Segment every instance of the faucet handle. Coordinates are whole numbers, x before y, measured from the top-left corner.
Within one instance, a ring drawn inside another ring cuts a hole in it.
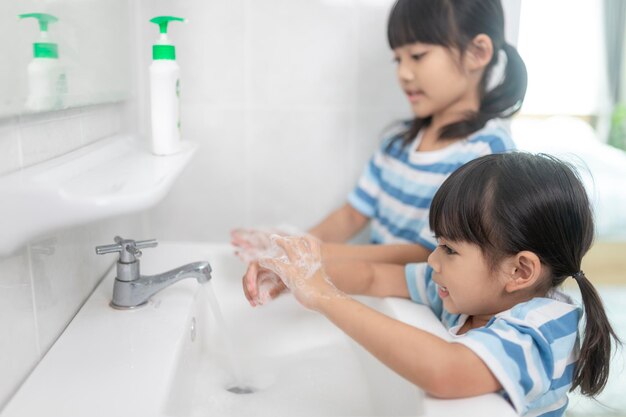
[[[156,239],[147,239],[149,240],[137,241],[135,243],[135,247],[139,249],[149,248],[158,246],[158,243]]]
[[[156,247],[158,243],[156,239],[152,239],[141,241],[137,241],[130,239],[124,239],[118,236],[114,237],[115,244],[96,246],[96,254],[104,254],[116,252],[120,252],[119,262],[126,263],[131,263],[136,261],[140,257],[142,253],[140,249],[152,247]]]

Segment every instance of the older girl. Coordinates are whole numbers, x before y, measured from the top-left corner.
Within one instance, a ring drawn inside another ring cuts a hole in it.
[[[428,213],[433,195],[445,178],[463,164],[479,156],[511,150],[514,145],[507,130],[499,120],[511,116],[519,110],[525,95],[527,78],[525,66],[516,49],[506,42],[504,36],[504,15],[500,0],[397,0],[390,13],[388,23],[388,41],[394,57],[399,85],[404,92],[415,117],[399,126],[399,131],[383,142],[364,169],[358,183],[343,206],[330,214],[307,232],[327,243],[323,248],[326,259],[364,259],[403,264],[409,262],[424,261],[436,245],[429,228]],[[231,240],[244,260],[254,260],[258,253],[266,249],[271,231],[255,229],[235,229]],[[369,223],[371,227],[370,245],[342,245]],[[246,284],[253,304],[259,301],[257,280],[253,270]]]

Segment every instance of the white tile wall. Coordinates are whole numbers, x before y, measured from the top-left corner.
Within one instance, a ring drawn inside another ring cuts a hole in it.
[[[394,65],[386,42],[386,19],[392,0],[241,0],[225,2],[142,0],[138,12],[141,17],[140,48],[144,50],[137,77],[142,95],[142,129],[149,138],[149,109],[147,99],[147,69],[150,63],[150,47],[156,36],[154,25],[145,22],[159,14],[179,15],[191,19],[187,25],[172,25],[171,36],[176,46],[182,81],[181,107],[183,137],[198,142],[200,151],[169,197],[151,213],[154,235],[170,240],[226,240],[230,229],[237,226],[282,223],[291,223],[303,228],[311,226],[344,201],[366,161],[380,141],[383,128],[391,121],[407,116],[409,108],[397,84]],[[177,222],[166,222],[174,216]]]
[[[51,158],[62,155],[81,146],[82,135],[81,134],[81,109],[71,109],[73,110],[62,111],[57,113],[54,118],[50,118],[32,117],[33,121],[21,127],[20,131],[22,151],[23,168],[31,165],[42,162]]]
[[[0,120],[0,148],[3,152],[0,152],[0,175],[16,170],[22,165],[21,156],[19,129],[16,123],[16,118],[12,118],[2,123]]]
[[[0,260],[0,376],[0,407],[16,389],[19,383],[36,363],[40,356],[33,302],[33,289],[28,258],[26,248],[11,256]]]
[[[38,341],[42,353],[47,351],[116,259],[114,255],[96,255],[94,246],[112,243],[115,235],[140,239],[149,237],[144,233],[140,215],[131,215],[111,219],[84,226],[59,231],[39,238],[29,243],[28,250],[32,272],[34,290],[33,295],[38,331]]]
[[[30,242],[15,254],[0,259],[0,410],[67,325],[99,280],[114,262],[114,257],[95,256],[94,246],[111,242],[116,234],[140,238],[147,237],[141,216],[133,215],[51,233]],[[0,120],[0,175],[64,154],[89,143],[120,131],[123,112],[127,110],[125,104],[108,104],[81,108],[52,113],[16,117]]]
[[[323,106],[332,109],[346,109],[354,106],[357,87],[357,40],[358,34],[357,1],[330,2],[303,0],[266,0],[261,2],[252,0],[245,4],[245,21],[247,37],[245,41],[248,103],[253,109],[260,106],[290,108],[295,106],[307,108]]]
[[[248,210],[243,200],[248,170],[242,161],[246,158],[245,139],[246,112],[239,110],[224,110],[209,109],[200,103],[186,102],[186,111],[180,123],[185,126],[185,131],[200,145],[194,161],[179,178],[173,189],[160,205],[158,209],[151,212],[150,223],[156,225],[152,233],[157,238],[168,240],[187,240],[206,241],[210,235],[211,240],[225,241],[228,237],[229,225],[236,219],[244,219]],[[234,200],[233,194],[237,194],[242,202],[234,205],[226,203]]]
[[[0,120],[0,175],[36,164],[61,155],[118,132],[121,128],[122,113],[124,106],[120,104],[103,104],[48,113],[18,116]]]
[[[246,205],[250,212],[249,219],[251,224],[284,223],[299,225],[306,225],[314,223],[336,206],[345,196],[349,186],[346,182],[346,161],[349,157],[348,147],[352,134],[352,121],[350,111],[325,110],[322,106],[313,109],[277,110],[266,109],[249,112],[249,130],[246,143],[246,157],[242,162],[249,172]],[[229,203],[236,204],[237,200],[233,199]],[[233,219],[233,225],[239,219]]]

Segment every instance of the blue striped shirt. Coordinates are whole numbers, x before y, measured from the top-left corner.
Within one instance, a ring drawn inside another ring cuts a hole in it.
[[[518,414],[524,416],[563,416],[568,404],[567,393],[571,386],[579,350],[578,323],[582,313],[581,309],[573,303],[569,297],[557,291],[553,291],[545,298],[534,298],[495,315],[484,327],[472,329],[461,335],[456,334],[469,316],[448,313],[443,307],[443,303],[437,293],[437,287],[432,278],[432,268],[425,263],[408,264],[405,270],[408,288],[412,300],[429,307],[449,331],[453,342],[463,344],[481,358],[501,384],[503,388],[500,394],[512,404]]]
[[[500,120],[491,120],[483,128],[464,139],[456,141],[444,148],[433,151],[416,151],[421,140],[421,133],[410,144],[403,147],[399,141],[395,142],[389,150],[386,149],[389,142],[402,133],[397,134],[384,141],[365,168],[356,186],[348,197],[348,202],[358,211],[371,219],[371,235],[370,239],[372,243],[418,243],[431,250],[436,247],[436,242],[429,228],[428,215],[431,202],[437,189],[450,174],[464,164],[483,155],[505,152],[515,148],[508,131]]]

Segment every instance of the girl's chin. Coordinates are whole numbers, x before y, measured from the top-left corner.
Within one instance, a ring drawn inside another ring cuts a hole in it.
[[[411,105],[414,114],[417,118],[424,119],[432,116],[432,112],[426,111],[422,106],[414,105],[412,107]]]
[[[449,297],[445,297],[447,298],[442,299],[443,303],[443,305],[446,311],[451,314],[460,314],[456,307],[451,302]]]

